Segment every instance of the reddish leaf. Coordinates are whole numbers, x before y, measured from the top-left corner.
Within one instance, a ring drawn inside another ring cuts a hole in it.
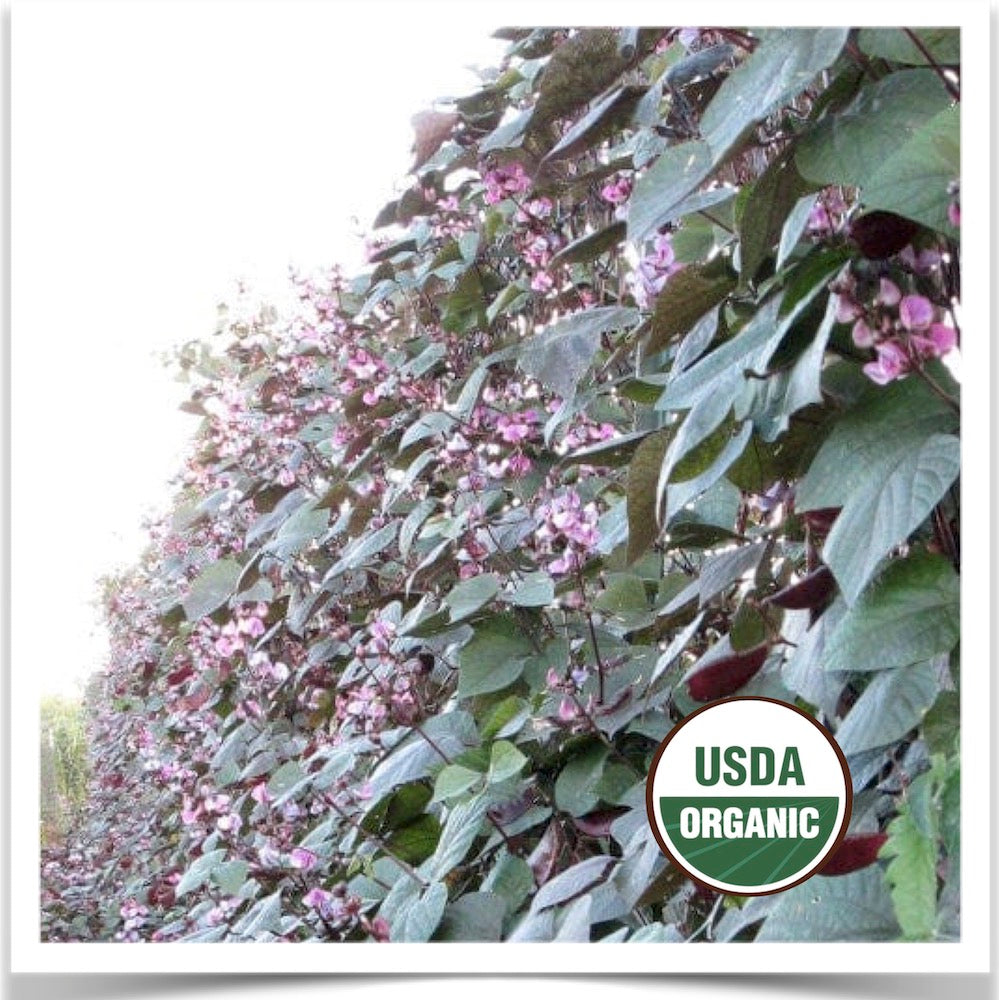
[[[823,604],[833,592],[835,580],[831,571],[827,566],[823,565],[796,583],[784,588],[766,599],[765,603],[789,610],[813,609]]]
[[[819,874],[830,876],[844,875],[866,867],[874,863],[882,846],[887,840],[887,833],[847,835],[823,867],[819,870]]]
[[[687,679],[690,696],[698,701],[711,701],[729,696],[746,684],[763,666],[770,648],[768,643],[752,649],[721,658],[704,666]]]

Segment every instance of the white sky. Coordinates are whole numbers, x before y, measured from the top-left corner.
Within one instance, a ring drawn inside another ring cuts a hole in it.
[[[15,3],[12,14],[13,348],[12,352],[13,614],[14,663],[40,672],[42,689],[65,690],[100,664],[105,642],[91,603],[100,574],[132,562],[143,546],[142,516],[166,507],[166,481],[178,469],[184,443],[198,422],[176,409],[185,392],[157,358],[169,346],[212,333],[218,301],[232,298],[235,278],[246,278],[257,290],[283,289],[289,263],[304,269],[360,260],[360,236],[396,189],[411,162],[409,117],[442,95],[470,93],[478,79],[462,66],[495,64],[505,45],[488,37],[498,17],[454,18],[458,4],[180,2],[45,2]],[[38,602],[48,608],[46,642],[19,632],[18,624],[38,621]]]

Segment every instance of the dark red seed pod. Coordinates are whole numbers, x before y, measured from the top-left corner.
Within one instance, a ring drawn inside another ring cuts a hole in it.
[[[763,666],[770,648],[770,644],[764,644],[748,650],[724,657],[706,665],[698,670],[687,679],[690,696],[697,701],[710,701],[726,697],[737,691],[753,677]]]
[[[840,507],[830,507],[806,511],[801,515],[811,531],[819,536],[828,534],[841,509]]]
[[[921,229],[917,223],[907,218],[886,211],[876,210],[858,217],[850,224],[849,235],[864,256],[870,259],[885,259],[894,255],[906,247]]]
[[[601,837],[608,836],[614,821],[626,812],[626,808],[612,808],[608,809],[595,811],[573,819],[574,826],[583,834],[590,837]]]
[[[178,686],[194,675],[195,671],[190,665],[186,665],[167,675],[167,682],[169,686]]]
[[[887,834],[882,833],[847,835],[817,874],[828,876],[845,875],[873,864],[877,859],[880,849],[887,840]]]
[[[835,585],[835,579],[828,566],[822,565],[796,583],[788,586],[765,599],[765,603],[789,610],[813,609],[822,605],[832,593]]]

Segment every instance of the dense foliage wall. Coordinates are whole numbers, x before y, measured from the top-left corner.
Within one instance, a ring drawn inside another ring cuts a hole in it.
[[[280,317],[269,307],[230,310],[212,343],[190,343],[179,357],[201,425],[170,514],[155,526],[142,563],[107,586],[113,652],[93,705],[93,773],[88,817],[71,846],[44,859],[42,934],[52,940],[860,940],[952,938],[958,934],[959,389],[950,369],[959,337],[959,49],[955,31],[951,30],[509,29],[509,56],[475,93],[417,117],[413,185],[377,218],[367,274],[297,276],[298,312]],[[849,760],[856,794],[850,836],[825,872],[782,894],[745,900],[701,891],[667,863],[648,831],[643,793],[650,756],[672,726],[701,703],[738,692],[772,696],[804,707],[832,730]]]

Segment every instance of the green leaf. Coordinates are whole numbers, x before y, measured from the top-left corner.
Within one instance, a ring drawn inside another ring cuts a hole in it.
[[[501,314],[513,311],[528,300],[528,293],[525,286],[512,281],[502,289],[488,306],[486,312],[487,321],[491,327]],[[484,375],[488,373],[488,369],[476,369]],[[460,415],[467,415],[468,410]],[[456,407],[456,413],[460,409]]]
[[[645,345],[645,354],[650,355],[663,350],[675,338],[685,334],[707,313],[717,306],[735,288],[737,281],[724,257],[719,256],[709,263],[689,265],[671,276],[657,297],[651,323],[651,330]]]
[[[614,857],[596,856],[579,862],[552,878],[541,887],[536,894],[531,907],[532,912],[537,912],[546,908],[570,901],[588,892],[605,881],[617,862]]]
[[[440,767],[442,753],[452,760],[468,748],[478,746],[479,738],[475,723],[469,714],[461,709],[426,719],[420,726],[420,732],[414,732],[402,742],[394,747],[375,768],[370,777],[371,804],[376,805],[386,794],[399,785],[425,778]]]
[[[507,906],[504,898],[491,892],[475,891],[461,896],[447,907],[435,939],[439,941],[497,942],[501,939],[503,922]]]
[[[529,125],[530,132],[536,133],[556,119],[564,117],[575,109],[586,103],[612,83],[629,62],[619,53],[616,30],[607,28],[584,28],[557,47],[550,57],[541,77],[539,93]]]
[[[938,229],[946,219],[947,183],[957,176],[957,113],[937,119],[951,102],[945,87],[932,70],[901,70],[863,88],[845,113],[829,115],[801,138],[795,160],[803,177],[820,184],[841,184],[861,187],[861,199],[868,208],[882,208],[911,218]],[[919,190],[920,184],[930,183],[929,190]],[[939,217],[942,203],[944,218]]]
[[[895,940],[899,931],[890,899],[885,891],[880,866],[870,866],[855,872],[834,878],[810,879],[779,894],[773,907],[755,939],[759,942],[816,942],[839,941],[871,942]]]
[[[922,523],[956,478],[960,466],[959,440],[946,432],[957,425],[954,413],[918,379],[910,378],[868,392],[858,405],[841,417],[813,461],[797,492],[796,507],[801,510],[841,506],[842,510],[826,541],[822,552],[847,600],[853,602],[866,584],[882,557],[894,546],[902,542]]]
[[[771,296],[736,335],[703,357],[672,380],[657,405],[656,409],[687,409],[711,394],[733,398],[745,379],[743,373],[746,368],[756,371],[764,369],[790,325],[789,316],[778,324],[777,319],[781,296]]]
[[[559,809],[574,816],[581,816],[593,810],[600,798],[595,790],[609,753],[608,748],[600,744],[596,744],[584,752],[570,759],[557,778],[555,785],[555,803]]]
[[[455,333],[465,333],[478,329],[484,329],[488,324],[485,308],[485,298],[479,274],[474,267],[469,267],[458,280],[453,291],[444,301],[444,306],[441,318],[441,325],[445,331]]]
[[[490,602],[499,593],[499,582],[493,574],[484,573],[460,582],[448,593],[443,602],[450,612],[450,621],[454,623],[468,618]]]
[[[433,796],[433,801],[442,801],[459,796],[470,789],[483,777],[481,773],[457,764],[448,764],[441,770],[436,779]]]
[[[434,882],[414,899],[407,899],[406,904],[400,907],[396,919],[390,919],[390,941],[420,943],[429,941],[440,923],[444,913],[448,898],[448,888],[441,882]],[[397,885],[414,884],[410,878],[402,878]]]
[[[750,418],[763,441],[772,442],[788,430],[790,417],[799,410],[813,403],[822,403],[821,379],[827,344],[835,322],[836,304],[834,296],[829,296],[825,315],[808,346],[798,357],[790,368],[770,374],[767,378],[750,380],[735,409],[735,419]]]
[[[532,651],[531,645],[513,618],[508,615],[497,615],[483,623],[459,654],[459,676],[458,695],[463,698],[500,690],[512,684],[522,673],[525,659]]]
[[[816,76],[835,61],[848,37],[848,28],[824,28],[820,29],[778,29],[765,31],[756,50],[727,77],[705,112],[700,124],[702,134],[716,160],[720,159],[751,127],[802,91]]]
[[[492,708],[480,726],[483,740],[490,740],[505,729],[520,717],[522,721],[526,719],[530,707],[528,701],[516,695],[511,695],[501,701]]]
[[[645,88],[633,86],[617,86],[600,100],[574,125],[565,134],[551,151],[544,157],[542,169],[553,161],[569,158],[587,147],[592,147],[628,122],[645,93]]]
[[[500,740],[492,744],[488,777],[489,783],[499,783],[516,774],[521,770],[527,761],[526,756],[522,753],[511,743],[505,740]]]
[[[480,831],[482,826],[487,806],[487,800],[481,796],[457,804],[451,807],[432,860],[428,862],[434,879],[444,878],[458,865],[462,862]]]
[[[768,637],[767,622],[756,605],[743,601],[733,618],[729,633],[730,644],[733,650],[737,652],[748,650],[763,643]]]
[[[195,621],[214,611],[226,602],[236,591],[243,568],[235,559],[222,559],[206,567],[193,582],[187,595],[183,598],[182,603],[188,621]]]
[[[497,858],[495,863],[482,883],[482,890],[494,893],[504,899],[509,913],[515,912],[535,887],[534,876],[527,862],[503,848]]]
[[[210,879],[214,871],[222,864],[227,852],[225,849],[217,849],[205,853],[194,860],[185,872],[176,886],[175,893],[177,897],[198,889]]]
[[[257,940],[266,934],[276,934],[281,932],[281,889],[258,901],[233,927],[233,933],[251,940]]]
[[[551,259],[551,266],[576,263],[586,263],[615,248],[624,240],[626,233],[626,222],[617,221],[601,229],[577,238],[558,251]]]
[[[437,410],[431,410],[430,412],[424,413],[407,428],[401,438],[398,451],[402,453],[413,444],[428,437],[451,432],[459,425],[455,418],[447,413]]]
[[[701,568],[699,576],[699,602],[702,607],[715,596],[748,574],[755,571],[768,546],[764,543],[756,543],[742,546],[706,559]]]
[[[280,558],[284,559],[300,551],[317,538],[325,533],[329,525],[329,511],[324,508],[315,509],[315,501],[309,500],[293,513],[280,527],[266,547],[267,551],[273,552]]]
[[[378,555],[394,541],[400,525],[398,521],[392,521],[370,534],[363,535],[356,539],[346,546],[339,560],[327,573],[323,581],[328,581],[345,571],[358,568],[373,556]]]
[[[919,724],[936,698],[939,688],[939,668],[934,661],[881,671],[872,679],[837,730],[836,741],[845,754],[850,755],[894,743]]]
[[[267,790],[269,794],[276,798],[284,794],[306,777],[306,773],[297,760],[289,760],[278,768],[270,777],[267,784]]]
[[[642,442],[648,438],[649,432],[644,430],[624,434],[572,452],[562,458],[562,465],[584,464],[615,467],[626,463]],[[662,391],[660,386],[650,387],[650,402],[658,397]]]
[[[891,859],[885,874],[891,889],[891,896],[897,918],[905,939],[912,941],[932,939],[936,922],[937,898],[937,840],[935,832],[928,833],[921,830],[913,815],[911,800],[920,793],[920,787],[928,794],[931,775],[925,774],[916,778],[909,790],[909,796],[901,805],[899,814],[887,827],[888,839],[880,851],[880,857]]]
[[[396,830],[388,837],[386,844],[393,855],[410,864],[419,864],[433,854],[441,834],[440,824],[434,816],[422,815],[414,821]]]
[[[655,539],[658,533],[657,485],[663,460],[672,436],[672,430],[661,430],[647,437],[639,444],[629,466],[626,490],[628,522],[627,563],[631,564],[645,552]]]
[[[780,269],[796,247],[806,228],[813,207],[816,201],[816,195],[806,195],[798,200],[789,212],[782,228],[776,259],[776,269]]]
[[[409,552],[417,534],[437,506],[437,501],[432,498],[427,498],[420,501],[407,515],[400,528],[398,542],[400,554],[404,560],[408,558]]]
[[[624,573],[608,574],[606,588],[600,592],[593,601],[594,608],[623,620],[644,616],[649,611],[649,603],[642,579],[635,575]]]
[[[612,330],[629,328],[637,321],[638,313],[633,309],[615,306],[588,309],[561,320],[547,329],[528,338],[518,350],[518,365],[525,373],[565,399],[573,397],[579,382],[588,368],[599,345],[601,335]]]
[[[211,878],[220,888],[225,895],[236,896],[245,883],[249,867],[246,861],[234,860],[217,865],[211,872]]]
[[[672,531],[674,519],[685,512],[687,505],[695,501],[700,495],[719,483],[721,478],[744,452],[752,434],[752,425],[747,421],[727,441],[712,462],[704,471],[685,481],[665,484],[660,477],[659,489],[664,492],[665,506],[664,524]]]
[[[789,149],[771,163],[753,186],[739,222],[740,246],[740,282],[744,285],[752,281],[762,263],[779,240],[789,215],[805,194],[816,189],[816,185],[800,176],[793,159],[793,151]]]
[[[628,239],[637,243],[664,224],[674,219],[683,202],[709,175],[716,164],[708,144],[701,140],[692,140],[668,148],[635,183],[628,206]]]
[[[923,737],[931,754],[942,754],[951,752],[954,748],[956,735],[960,732],[960,693],[952,690],[943,690],[932,707],[923,720]]]
[[[884,157],[863,188],[862,197],[867,208],[887,210],[922,223],[930,228],[953,235],[958,235],[948,218],[950,200],[949,185],[960,177],[960,108],[954,105],[940,112],[914,133],[908,141]]]
[[[826,670],[867,671],[906,666],[952,650],[960,638],[960,587],[958,577],[947,560],[942,556],[920,552],[892,562],[846,614],[826,644],[824,658]]]
[[[509,597],[510,603],[522,607],[541,607],[549,605],[554,599],[554,581],[547,572],[541,570],[525,574]]]
[[[861,28],[858,34],[858,48],[867,55],[895,62],[916,65],[926,65],[927,58],[902,28]],[[945,65],[958,65],[960,61],[960,30],[953,28],[921,28],[913,31],[937,63]]]

